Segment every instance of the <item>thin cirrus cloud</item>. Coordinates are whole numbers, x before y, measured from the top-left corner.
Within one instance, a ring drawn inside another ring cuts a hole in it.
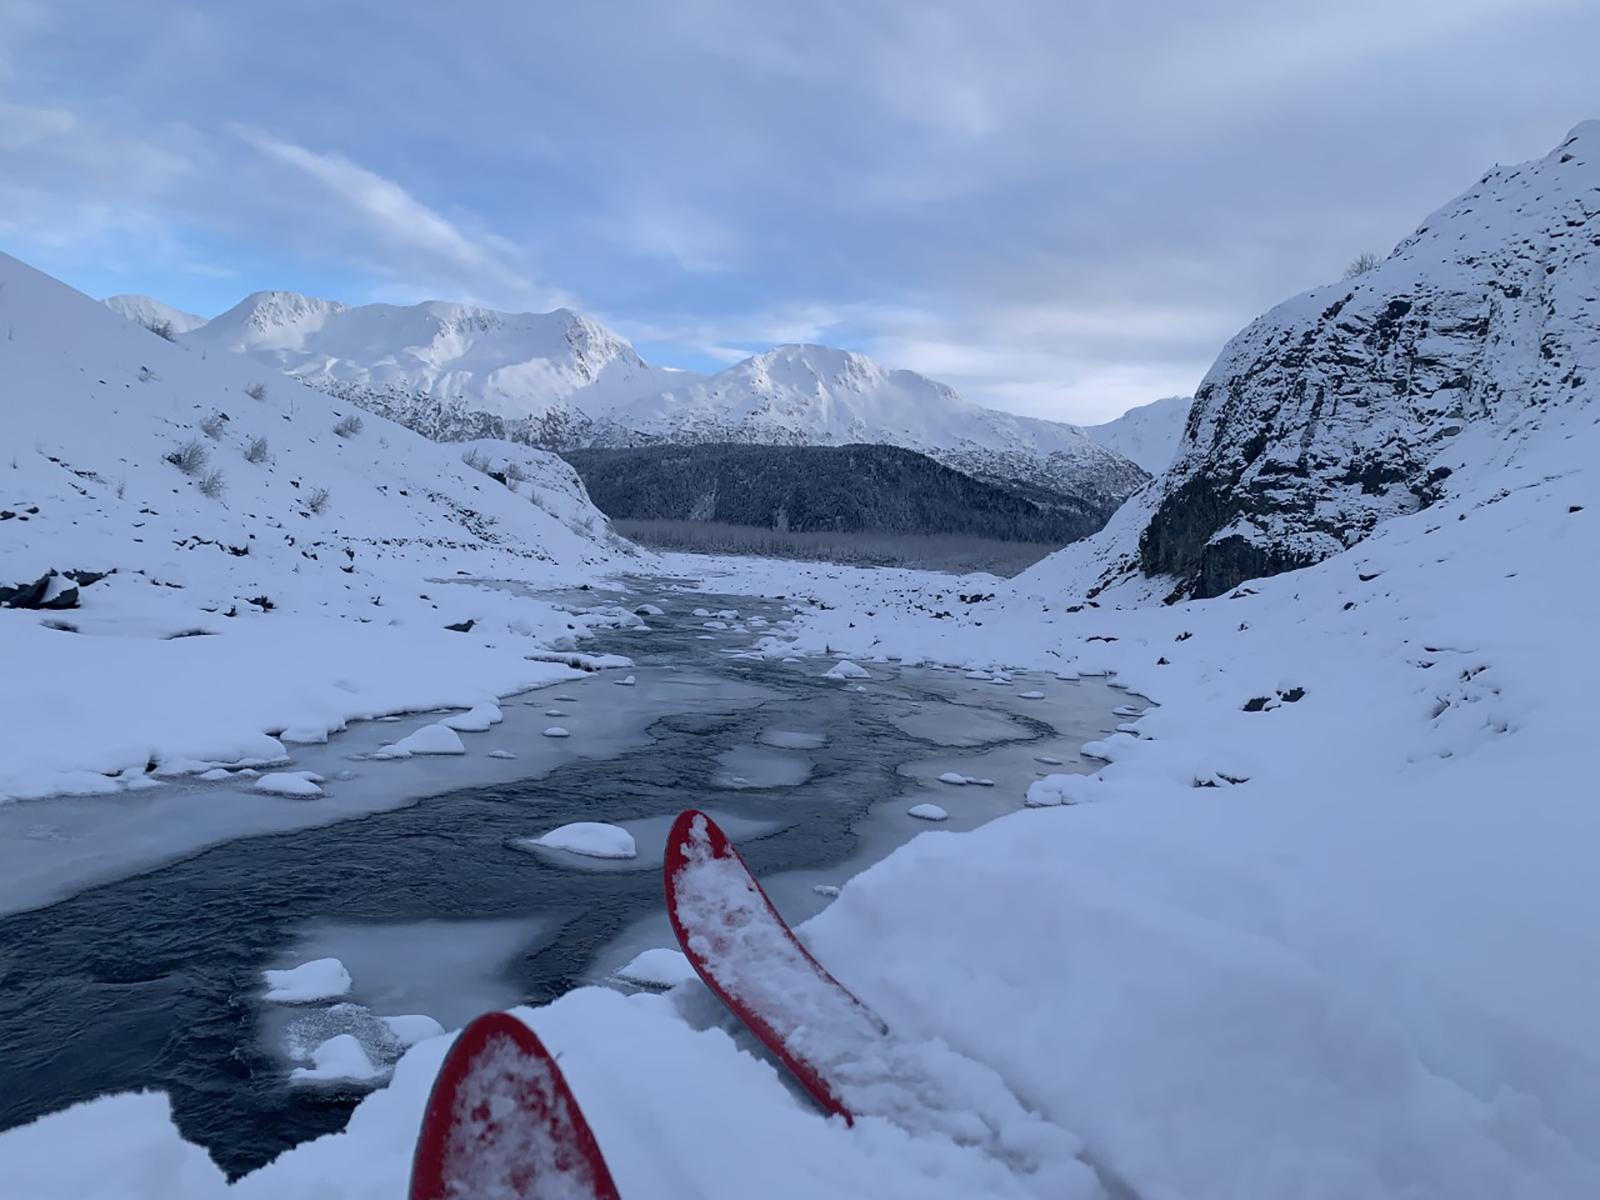
[[[418,271],[418,281],[445,281],[474,293],[506,302],[552,307],[568,302],[563,292],[534,285],[526,265],[517,265],[518,247],[492,234],[471,235],[396,182],[355,163],[342,154],[317,152],[244,125],[233,125],[230,132],[269,160],[285,166],[320,187],[367,239],[385,252],[397,253]]]

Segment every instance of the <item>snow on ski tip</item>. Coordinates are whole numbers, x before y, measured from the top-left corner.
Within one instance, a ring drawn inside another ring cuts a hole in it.
[[[681,812],[669,833],[663,871],[668,914],[681,947],[703,981],[787,1067],[824,1110],[852,1122],[853,1115],[807,1052],[807,1031],[825,1030],[830,1035],[877,1041],[888,1033],[886,1024],[817,962],[793,934],[725,834],[708,815],[693,809]]]
[[[443,1062],[424,1111],[411,1175],[410,1200],[620,1200],[605,1160],[581,1111],[557,1064],[532,1029],[510,1014],[495,1011],[476,1018],[460,1034]]]

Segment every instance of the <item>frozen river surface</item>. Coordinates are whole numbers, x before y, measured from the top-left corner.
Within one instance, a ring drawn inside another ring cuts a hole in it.
[[[296,747],[294,767],[325,775],[327,796],[308,802],[258,794],[245,781],[177,783],[128,797],[28,802],[0,809],[0,978],[0,1130],[100,1093],[150,1087],[170,1092],[181,1131],[237,1174],[297,1143],[343,1126],[361,1089],[292,1082],[291,1071],[320,1040],[350,1031],[384,1064],[389,1029],[375,1017],[423,1014],[451,1029],[486,1008],[546,1001],[582,983],[602,983],[639,950],[672,944],[660,900],[661,844],[673,814],[692,805],[722,818],[785,915],[798,922],[830,902],[825,894],[929,825],[906,810],[934,802],[949,814],[941,829],[967,829],[1020,807],[1028,784],[1043,771],[1088,770],[1076,748],[1111,729],[1127,696],[1102,681],[1021,675],[997,683],[951,671],[866,663],[869,679],[823,679],[828,661],[779,662],[741,656],[784,613],[770,602],[679,592],[633,580],[629,602],[655,601],[668,611],[588,647],[634,657],[631,672],[604,672],[504,701],[505,720],[484,733],[463,733],[466,756],[377,762],[364,755],[437,716],[358,725],[325,746]],[[328,956],[342,960],[352,979],[347,996],[302,1005],[266,1002],[261,972]],[[622,824],[636,837],[638,858],[605,861],[517,844],[573,820]],[[994,784],[953,787],[938,778],[950,771]],[[708,625],[693,609],[740,610]],[[614,594],[572,595],[573,603],[615,603]],[[571,737],[542,736],[558,723]]]

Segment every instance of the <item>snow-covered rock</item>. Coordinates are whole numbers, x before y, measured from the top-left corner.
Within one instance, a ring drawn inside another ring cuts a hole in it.
[[[347,995],[351,988],[352,979],[343,962],[336,958],[328,957],[310,961],[289,969],[263,971],[263,977],[268,989],[265,995],[266,1000],[287,1003],[304,1003]]]
[[[570,732],[567,728],[560,726],[549,726],[542,731],[544,737],[555,739],[562,739],[570,737]]]
[[[314,777],[308,772],[273,772],[262,775],[254,781],[253,787],[257,791],[278,795],[301,798],[311,798],[325,795],[319,784],[320,777]]]
[[[352,1034],[345,1033],[336,1035],[317,1046],[312,1053],[313,1067],[298,1067],[292,1070],[290,1077],[294,1083],[369,1082],[381,1078],[385,1071],[373,1063],[359,1040]]]
[[[612,824],[585,821],[566,824],[536,838],[525,839],[532,844],[549,849],[560,850],[589,857],[612,859],[630,859],[637,856],[636,840],[626,829]]]
[[[824,678],[839,680],[850,680],[871,678],[870,672],[854,662],[847,660],[841,660],[824,673]]]
[[[1051,807],[1076,804],[1092,799],[1096,782],[1092,776],[1072,773],[1052,773],[1032,782],[1027,789],[1025,804],[1029,807]]]
[[[930,803],[918,803],[907,809],[907,814],[912,817],[936,823],[948,819],[948,812],[940,806]]]
[[[491,702],[482,702],[462,713],[454,714],[443,718],[437,723],[458,732],[485,732],[493,725],[503,721],[503,715],[499,706]]]
[[[1457,478],[1484,458],[1483,436],[1504,444],[1530,435],[1557,408],[1588,403],[1600,386],[1600,294],[1594,283],[1599,266],[1600,121],[1587,121],[1542,159],[1490,170],[1475,186],[1430,216],[1379,265],[1351,279],[1324,285],[1278,305],[1230,340],[1200,385],[1176,459],[1164,475],[1125,507],[1099,536],[1029,572],[1033,588],[1092,594],[1146,576],[1148,595],[1221,596],[1245,581],[1323,560],[1363,539],[1384,520],[1422,510],[1459,491]]]
[[[422,1041],[440,1036],[445,1032],[441,1024],[432,1017],[421,1014],[406,1014],[379,1018],[398,1042],[403,1046],[408,1047]]]
[[[696,971],[681,951],[668,948],[651,948],[640,953],[615,972],[615,977],[623,982],[652,987],[669,988],[696,978]]]
[[[465,746],[457,732],[442,722],[423,726],[411,734],[372,753],[371,757],[375,759],[389,759],[406,758],[416,755],[457,755],[465,753]]]

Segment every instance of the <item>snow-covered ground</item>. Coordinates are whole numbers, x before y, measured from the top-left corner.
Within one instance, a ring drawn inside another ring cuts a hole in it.
[[[1062,802],[1018,810],[969,833],[930,831],[853,880],[801,933],[813,953],[895,1030],[983,1088],[984,1109],[1021,1102],[1036,1119],[1022,1144],[997,1144],[994,1127],[960,1139],[889,1117],[825,1121],[728,1023],[694,980],[657,996],[586,987],[521,1015],[558,1055],[625,1197],[946,1197],[1053,1195],[1063,1177],[1092,1193],[1079,1153],[1109,1192],[1155,1199],[1324,1197],[1559,1200],[1600,1195],[1600,875],[1596,874],[1594,597],[1600,589],[1600,416],[1593,377],[1578,372],[1559,398],[1466,419],[1447,442],[1453,470],[1435,504],[1382,521],[1366,539],[1317,563],[1195,602],[1151,603],[1172,589],[1145,578],[1093,595],[1108,557],[1126,551],[1146,507],[1011,582],[749,560],[692,561],[718,592],[785,596],[792,621],[760,632],[759,653],[872,666],[893,659],[956,664],[999,692],[1016,670],[1103,675],[1144,698],[1091,752],[1104,763],[1091,782],[1040,789]],[[302,1146],[231,1185],[176,1133],[159,1096],[107,1097],[0,1136],[0,1176],[25,1196],[388,1198],[403,1194],[417,1120],[448,1040],[437,1036],[413,1047],[342,1132]],[[1586,371],[1600,370],[1600,331],[1586,315],[1563,334]],[[1600,289],[1592,258],[1569,261],[1557,300],[1584,299]],[[93,636],[45,629],[31,614],[26,630],[71,643]],[[496,640],[511,614],[486,607]]]
[[[106,793],[148,786],[173,775],[280,762],[289,744],[321,741],[353,720],[442,706],[466,707],[574,674],[548,652],[571,649],[592,624],[525,594],[454,584],[457,577],[509,578],[537,586],[575,583],[649,558],[613,536],[569,467],[551,455],[483,442],[468,448],[493,477],[463,462],[461,453],[223,352],[172,343],[9,257],[0,256],[0,374],[7,398],[5,451],[0,453],[0,588],[43,586],[44,608],[0,608],[0,663],[28,685],[0,688],[0,801],[66,792]]]

